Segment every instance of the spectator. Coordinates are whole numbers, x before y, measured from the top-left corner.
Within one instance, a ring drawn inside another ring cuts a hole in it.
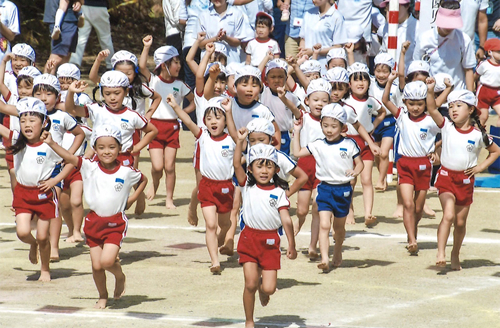
[[[360,26],[364,32],[363,36],[366,42],[369,43],[371,42],[372,14],[372,10],[373,4],[372,0],[359,0],[355,1],[349,0],[337,0],[337,4],[339,12],[341,13],[345,20],[345,28],[348,29],[354,26]]]
[[[489,7],[489,0],[462,0],[460,4],[461,8],[461,14],[464,25],[461,30],[465,33],[473,40],[475,33],[477,25],[477,31],[479,38],[480,42],[476,52],[476,56],[478,61],[484,59],[485,55],[484,49],[483,47],[486,40],[488,29],[488,20],[486,11]]]
[[[303,23],[303,18],[306,12],[311,9],[315,7],[313,1],[309,0],[292,0],[290,8],[290,22],[286,33],[285,42],[285,50],[286,56],[295,56],[299,53],[300,35],[300,30]]]
[[[19,16],[18,9],[16,5],[10,1],[6,1],[0,0],[0,61],[3,59],[4,55],[11,52],[11,43],[14,39],[16,35],[20,34],[20,29]],[[7,70],[10,70],[10,62],[9,62]]]
[[[181,26],[179,24],[179,20],[180,8],[182,0],[163,0],[162,2],[163,8],[166,34],[166,44],[173,46],[177,49],[178,53],[182,53],[183,44],[182,46]]]
[[[488,39],[495,38],[500,38],[500,1],[496,0],[489,0],[489,7],[486,12],[487,14],[488,28],[486,37],[482,38],[478,31],[475,35],[475,42],[476,48],[477,48],[484,53],[484,49],[480,48],[484,46],[484,42]]]

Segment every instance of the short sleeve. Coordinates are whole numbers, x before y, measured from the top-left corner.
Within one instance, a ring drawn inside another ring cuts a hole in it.
[[[191,91],[191,89],[183,82],[181,85],[181,93],[182,97],[184,97],[190,93]]]
[[[5,26],[15,34],[18,35],[20,34],[20,30],[19,15],[17,6],[13,5],[8,20],[8,24]]]
[[[131,182],[131,185],[135,185],[141,181],[143,177],[143,175],[140,171],[133,168],[130,168],[130,170],[128,174],[128,178]]]
[[[489,1],[495,1],[493,0],[481,0],[480,6],[479,9],[480,11],[487,10],[489,6]]]
[[[479,75],[483,75],[486,71],[485,65],[485,61],[483,61],[479,63],[476,69],[476,73]]]
[[[286,175],[296,167],[296,163],[286,154],[282,152],[278,151],[278,157],[280,169],[282,170],[285,175]]]
[[[274,40],[273,50],[273,54],[278,55],[276,54],[281,54],[281,49],[280,51],[279,44],[275,41]]]
[[[179,20],[188,20],[188,15],[187,8],[185,4],[185,1],[181,1],[180,3],[179,12]]]
[[[355,158],[360,155],[360,149],[356,142],[352,139],[350,139],[352,146],[351,157],[354,158]]]
[[[465,69],[471,69],[475,67],[477,62],[476,60],[475,53],[475,46],[474,44],[466,34],[462,32],[465,44],[465,48],[462,61],[462,67]]]
[[[341,14],[337,14],[339,15],[336,15],[334,25],[335,25],[334,32],[332,36],[332,44],[330,45],[336,45],[343,44],[347,43],[347,35],[345,27],[345,22],[343,17]],[[326,46],[330,46],[328,45],[323,45]]]
[[[77,122],[75,118],[74,118],[70,115],[66,113],[65,112],[64,119],[64,127],[66,131],[71,131],[77,127]]]
[[[254,42],[254,40],[251,40],[247,45],[247,47],[245,49],[246,54],[251,55],[252,55],[253,48]]]
[[[278,210],[287,209],[290,207],[290,203],[288,198],[284,190],[281,190],[281,194],[278,203]]]
[[[252,30],[251,29],[249,22],[245,20],[245,18],[241,12],[237,9],[234,8],[233,12],[234,18],[235,16],[234,29],[234,37],[240,40],[244,39],[249,37],[248,29]],[[253,38],[253,33],[252,36]]]
[[[137,129],[143,129],[148,123],[145,117],[140,114],[136,112],[133,112],[137,115],[134,115],[134,128]]]
[[[154,92],[154,91],[145,84],[143,83],[141,88],[142,92],[145,96],[149,98],[153,96]]]
[[[347,115],[347,123],[351,124],[351,125],[356,123],[358,120],[357,114],[356,113],[353,109],[348,107],[349,106],[344,106],[345,111]]]

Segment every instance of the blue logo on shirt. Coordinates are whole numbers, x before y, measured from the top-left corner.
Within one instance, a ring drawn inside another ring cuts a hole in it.
[[[60,124],[60,120],[53,120],[53,123],[56,124]]]
[[[259,118],[259,115],[254,114],[253,113],[252,118]]]
[[[122,118],[121,121],[125,122],[129,122],[129,120]]]
[[[117,179],[116,177],[115,182],[120,183],[122,183],[123,185],[124,181],[125,180],[118,178]]]
[[[344,151],[347,152],[347,149],[345,148],[340,148],[340,151]]]
[[[278,196],[271,194],[270,193],[270,198],[269,203],[271,207],[276,207],[278,202]]]
[[[428,129],[421,128],[420,131],[423,132],[427,133],[428,131]]]
[[[46,152],[38,152],[37,155],[40,156],[46,156]]]
[[[224,145],[223,147],[222,145],[222,149],[229,149],[229,146],[228,145]]]
[[[475,143],[476,142],[472,140],[468,140],[468,143],[474,145]]]

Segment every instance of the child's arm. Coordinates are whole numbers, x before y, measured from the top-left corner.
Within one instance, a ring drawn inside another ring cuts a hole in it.
[[[148,122],[141,130],[145,133],[143,137],[137,144],[132,146],[130,150],[131,153],[136,153],[140,152],[143,148],[150,144],[153,139],[157,136],[158,132],[157,128],[150,122]]]
[[[293,183],[286,192],[287,197],[290,197],[301,189],[303,185],[307,182],[308,178],[307,174],[299,167],[297,165],[294,169],[289,172],[294,178],[295,176],[295,180]]]
[[[18,116],[18,112],[16,106],[7,104],[0,100],[0,112],[4,114],[14,116]]]
[[[147,36],[143,38],[143,50],[140,57],[139,62],[139,67],[140,73],[144,75],[145,76],[147,81],[150,81],[151,77],[151,73],[147,67],[147,61],[149,53],[149,51],[152,45],[153,39],[152,35],[147,35]]]
[[[0,125],[0,136],[5,139],[10,139],[11,137],[11,133],[12,131],[8,128],[1,124]]]
[[[99,84],[100,80],[99,74],[98,73],[101,62],[105,60],[110,54],[110,50],[106,49],[99,52],[93,64],[89,74],[89,79],[96,84]]]
[[[286,209],[282,209],[279,211],[282,224],[283,228],[284,228],[288,243],[287,256],[287,258],[292,259],[296,259],[297,255],[295,241],[295,237],[293,228],[293,224],[289,213],[289,211],[286,207]]]
[[[385,119],[386,113],[385,108],[382,106],[380,106],[379,111],[378,109],[377,115],[374,121],[373,122],[373,129],[375,130],[380,123]]]
[[[405,41],[402,45],[400,54],[398,71],[399,77],[399,86],[400,90],[403,90],[406,84],[405,77],[405,55],[411,43],[410,41]]]
[[[438,127],[443,127],[444,123],[444,119],[442,115],[438,110],[436,106],[434,92],[435,82],[434,78],[430,77],[426,80],[428,90],[427,94],[426,103],[427,110],[434,121]]]
[[[486,149],[490,152],[489,153],[487,157],[482,163],[475,166],[464,171],[464,173],[470,177],[474,176],[474,175],[483,171],[495,162],[500,155],[500,149],[498,145],[496,143],[492,142]]]
[[[298,119],[302,117],[302,113],[299,108],[286,97],[286,92],[285,87],[278,87],[277,90],[278,96],[283,103],[287,108],[291,110],[295,118]]]
[[[65,103],[65,111],[69,114],[74,117],[78,116],[81,117],[88,117],[84,106],[80,106],[75,104],[74,99],[74,94],[84,92],[88,84],[84,81],[75,81],[71,83],[71,84],[68,90]]]
[[[370,135],[362,125],[361,125],[358,120],[356,123],[352,124],[353,126],[358,132],[360,136],[368,145],[372,153],[376,156],[380,155],[381,151],[380,147],[376,145]]]
[[[193,122],[189,115],[184,111],[182,109],[177,103],[174,98],[173,94],[169,94],[166,98],[165,100],[167,104],[171,106],[177,115],[193,134],[195,137],[199,137],[201,129],[198,126],[195,122]]]
[[[192,72],[197,72],[199,67],[195,60],[195,57],[197,52],[199,48],[199,44],[204,40],[206,36],[206,32],[199,32],[197,38],[191,47],[186,56],[186,62]]]
[[[193,112],[196,108],[196,106],[194,102],[194,95],[191,91],[189,94],[185,96],[185,100],[186,98],[189,102],[189,105],[183,109],[184,111],[185,112],[189,114],[189,113]]]
[[[73,143],[69,149],[67,150],[72,154],[74,154],[78,150],[85,139],[85,134],[81,127],[77,125],[71,132],[75,137]]]
[[[204,98],[208,100],[214,97],[214,92],[215,84],[217,77],[220,73],[220,69],[219,65],[214,65],[210,67],[209,72],[209,77],[206,82],[204,86]]]
[[[203,90],[204,93],[205,83],[205,78],[204,74],[209,61],[212,55],[215,51],[215,45],[212,43],[208,43],[205,48],[206,50],[204,55],[200,62],[200,63],[196,72],[196,82],[195,86],[198,93]],[[217,76],[213,79],[214,83]],[[220,69],[219,71],[218,75],[220,73]],[[207,99],[211,99],[206,97],[205,97]]]
[[[354,158],[354,162],[355,166],[353,170],[347,170],[346,173],[347,176],[356,177],[361,173],[364,168],[364,164],[362,160],[360,155]]]
[[[10,91],[4,83],[6,66],[8,61],[12,59],[14,55],[11,53],[7,54],[6,54],[2,60],[0,67],[0,92],[4,99],[7,99],[9,95]]]
[[[291,60],[290,56],[289,58],[288,56],[287,60],[290,66],[291,65],[292,66],[295,72],[296,76],[299,81],[299,82],[303,87],[306,91],[309,84],[309,80],[308,79],[305,75],[300,69],[300,66],[298,62],[294,60]]]
[[[382,98],[382,102],[385,107],[396,117],[399,109],[390,99],[390,94],[393,80],[394,81],[398,76],[398,74],[394,69],[389,76],[384,91]]]
[[[311,155],[311,153],[306,147],[302,148],[301,149],[300,142],[300,132],[302,128],[303,124],[302,119],[300,119],[295,122],[294,129],[294,136],[292,141],[293,151],[293,155],[297,158],[305,157],[306,156]]]
[[[270,51],[269,50],[266,56],[264,56],[264,57],[260,64],[259,63],[258,69],[261,71],[259,72],[264,72],[267,64],[270,60],[274,59],[274,56],[272,52]]]
[[[354,44],[352,43],[347,43],[344,47],[347,53],[348,61],[348,65],[350,66],[354,64],[355,63],[354,50]]]
[[[145,188],[147,184],[148,180],[146,176],[144,175],[142,175],[142,179],[139,183],[136,189],[133,194],[129,196],[127,200],[127,204],[126,209],[129,209],[132,204],[136,201]]]
[[[227,98],[223,100],[221,104],[224,109],[225,109],[226,115],[226,126],[229,134],[234,141],[236,143],[238,139],[238,132],[236,128],[232,114],[232,101],[228,98]]]
[[[49,146],[53,149],[55,153],[61,157],[65,162],[65,163],[73,165],[75,167],[77,167],[79,162],[78,157],[71,153],[70,152],[59,145],[54,141],[53,140],[50,133],[48,132],[44,132],[41,137],[42,140]]]
[[[234,153],[233,158],[234,173],[240,186],[244,185],[247,177],[246,173],[242,166],[241,160],[243,143],[244,143],[248,135],[248,131],[246,127],[242,127],[238,132],[238,137]]]
[[[436,107],[439,108],[445,103],[447,102],[447,98],[453,88],[453,86],[448,78],[447,77],[444,81],[444,83],[446,87],[436,99],[435,101],[436,103]]]
[[[49,178],[49,179],[44,181],[38,186],[39,188],[42,192],[46,192],[56,186],[59,182],[63,180],[70,174],[74,167],[72,164],[65,164],[63,168],[58,175],[53,178]]]
[[[153,91],[153,95],[150,98],[153,100],[150,106],[149,107],[148,111],[145,115],[146,119],[149,121],[157,109],[160,104],[162,99],[160,95],[160,94],[155,91]]]
[[[322,45],[321,44],[317,44],[313,46],[313,52],[312,59],[317,60],[318,60],[319,54],[320,56],[320,51],[322,47]]]
[[[245,65],[250,65],[251,63],[251,54],[248,54],[247,52],[246,56]]]

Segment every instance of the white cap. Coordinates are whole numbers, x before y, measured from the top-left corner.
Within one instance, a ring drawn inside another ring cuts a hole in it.
[[[218,42],[214,42],[215,51],[213,52],[218,52],[224,54],[227,58],[228,54],[228,51],[226,45],[223,43]]]
[[[60,65],[57,70],[57,78],[67,77],[72,78],[76,80],[80,80],[81,74],[79,68],[74,64],[69,63],[65,63],[61,65]]]
[[[131,62],[135,67],[138,67],[138,60],[136,56],[132,53],[128,51],[124,50],[122,50],[117,52],[112,56],[111,60],[111,64],[114,69],[115,67],[118,62],[125,61]]]
[[[214,97],[209,100],[206,104],[205,108],[205,112],[208,108],[212,108],[214,107],[222,111],[223,112],[225,112],[225,110],[222,106],[221,103],[227,98],[223,97],[219,96],[220,97]]]
[[[46,73],[35,77],[33,83],[33,87],[34,87],[38,85],[47,85],[53,87],[59,93],[61,89],[60,84],[58,80],[55,76]]]
[[[41,75],[43,74],[35,67],[33,66],[26,66],[19,71],[18,76],[28,76],[34,78]]]
[[[33,48],[29,45],[25,43],[19,43],[12,47],[12,52],[14,55],[28,58],[32,63],[34,63],[36,58],[35,52]]]
[[[247,127],[249,134],[253,132],[259,132],[264,133],[272,137],[275,133],[275,129],[273,124],[272,123],[272,122],[267,119],[263,118],[256,118],[252,120],[247,124]]]
[[[103,74],[100,80],[100,87],[109,87],[113,88],[118,87],[129,87],[129,79],[123,72],[115,70],[113,71],[108,71]]]
[[[352,25],[347,28],[347,42],[355,43],[360,41],[363,37],[364,32],[361,26],[359,25]]]
[[[328,51],[326,58],[327,63],[328,63],[333,59],[343,59],[347,64],[347,56],[346,52],[344,48],[333,48]]]
[[[418,72],[420,71],[429,73],[430,71],[430,66],[428,62],[426,61],[419,60],[415,60],[410,63],[410,64],[407,71],[407,75],[412,74],[410,73]]]
[[[477,98],[471,91],[464,89],[460,90],[455,90],[450,93],[447,98],[448,103],[452,103],[458,101],[460,101],[472,106],[477,106]]]
[[[121,132],[120,130],[117,126],[109,124],[105,124],[101,125],[97,126],[99,127],[93,129],[92,140],[91,144],[93,148],[97,140],[98,139],[102,137],[112,137],[116,139],[121,146],[122,140]]]
[[[230,62],[226,67],[227,74],[228,76],[235,75],[238,70],[244,66],[244,63],[234,62]]]
[[[324,92],[328,94],[328,96],[330,96],[331,90],[331,86],[329,82],[322,78],[320,78],[311,81],[308,86],[306,96],[308,96],[315,92]]]
[[[16,105],[16,108],[20,117],[22,113],[31,112],[36,112],[45,115],[47,115],[47,110],[45,104],[40,100],[36,98],[32,97],[26,97],[19,100]]]
[[[355,62],[355,63],[348,67],[347,71],[349,76],[349,77],[353,74],[358,72],[362,73],[366,73],[369,74],[369,70],[367,65],[359,62]]]
[[[179,56],[179,54],[176,48],[172,46],[162,46],[155,51],[154,54],[155,69],[157,69],[160,65],[173,58]]]
[[[228,74],[228,73],[224,65],[221,63],[217,61],[218,62],[213,62],[208,64],[205,71],[204,75],[205,77],[210,74],[209,73],[210,68],[215,65],[218,65],[220,69],[220,73],[222,73],[227,76]]]
[[[446,85],[444,83],[445,79],[449,79],[449,81],[453,86],[453,79],[450,74],[444,73],[438,73],[433,76],[434,80],[435,78],[436,84],[435,82],[434,92],[441,92],[445,90],[446,89]]]
[[[235,74],[235,82],[239,80],[241,78],[247,76],[255,77],[256,78],[261,82],[261,74],[260,70],[256,67],[248,65],[244,65],[238,69],[237,70]]]
[[[327,105],[326,105],[322,108],[321,113],[321,120],[325,117],[330,117],[336,119],[341,123],[345,125],[347,121],[347,115],[342,105],[341,105],[337,103],[332,103]]]
[[[403,99],[408,100],[419,100],[426,99],[427,95],[427,87],[425,83],[421,81],[414,81],[416,82],[411,82],[405,85],[403,92]]]
[[[255,160],[260,159],[269,160],[273,161],[277,166],[278,164],[277,150],[271,145],[269,145],[260,143],[250,147],[249,152],[249,164],[252,164]]]
[[[304,62],[304,63],[300,65],[300,70],[303,71],[304,74],[318,72],[318,73],[322,71],[321,70],[322,66],[320,62],[316,60],[311,59]]]
[[[374,59],[374,64],[375,66],[381,64],[382,64],[386,65],[390,67],[390,70],[395,69],[395,61],[392,56],[387,53],[379,53]]]
[[[265,74],[267,77],[268,72],[273,69],[277,68],[282,69],[285,71],[285,75],[287,75],[288,71],[288,65],[284,60],[279,58],[277,58],[270,60],[266,65]]]
[[[335,67],[331,69],[327,71],[327,72],[323,78],[329,82],[332,83],[340,82],[341,83],[349,83],[349,77],[346,69],[345,69],[341,67]]]

